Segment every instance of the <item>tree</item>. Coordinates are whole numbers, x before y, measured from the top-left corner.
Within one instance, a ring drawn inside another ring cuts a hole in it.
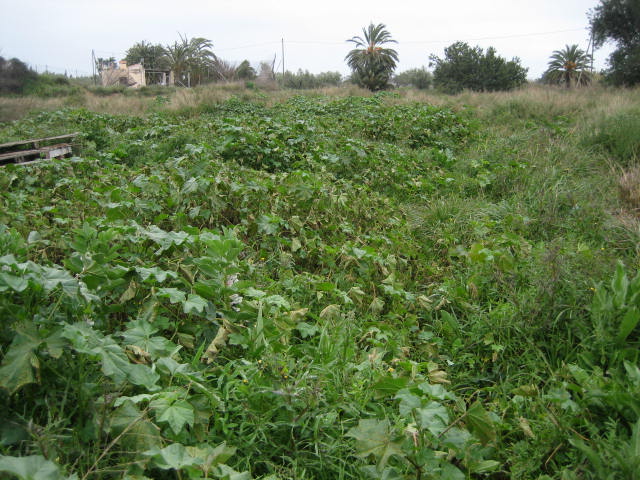
[[[398,61],[398,54],[394,49],[382,47],[387,43],[398,43],[392,39],[384,24],[375,25],[371,23],[367,28],[363,28],[363,37],[356,36],[346,41],[354,43],[356,47],[348,53],[345,59],[352,70],[352,80],[359,85],[373,91],[381,90],[388,87],[389,81]]]
[[[543,75],[543,80],[547,83],[563,84],[567,88],[574,86],[582,86],[590,84],[592,79],[591,74],[589,70],[591,57],[579,48],[577,44],[572,45],[566,45],[564,49],[554,51],[549,62],[547,71]]]
[[[430,88],[432,83],[432,74],[424,68],[417,68],[408,70],[400,73],[394,76],[394,82],[399,86],[411,86],[417,89],[421,89],[422,90]]]
[[[237,68],[235,74],[238,79],[245,80],[251,80],[255,79],[257,75],[256,71],[250,64],[248,60],[243,60]]]
[[[29,84],[33,82],[38,78],[38,74],[32,70],[23,62],[16,58],[6,60],[0,56],[0,94],[19,94],[24,93],[25,87]]]
[[[213,44],[210,40],[200,37],[196,37],[189,39],[185,36],[180,35],[180,41],[176,41],[173,45],[169,45],[164,48],[164,53],[170,69],[173,70],[176,82],[188,86],[202,83],[204,79],[210,77],[211,72],[215,72],[215,65],[217,58],[212,50]]]
[[[478,46],[472,48],[465,42],[456,42],[445,49],[445,55],[444,60],[434,55],[430,55],[430,66],[434,66],[433,79],[436,87],[448,93],[458,93],[464,89],[468,89],[476,91],[489,91],[510,90],[526,83],[526,76],[528,69],[524,68],[517,57],[509,61],[497,55],[494,47],[489,47],[486,52]]]
[[[590,13],[590,23],[594,38],[594,47],[601,47],[606,41],[612,41],[617,44],[617,48],[608,59],[609,67],[606,78],[611,84],[629,86],[640,84],[640,2],[636,0],[600,0],[600,4]]]
[[[165,49],[159,44],[151,44],[143,40],[135,44],[127,50],[124,60],[130,65],[141,63],[146,69],[163,69],[167,67],[167,60],[165,56]]]

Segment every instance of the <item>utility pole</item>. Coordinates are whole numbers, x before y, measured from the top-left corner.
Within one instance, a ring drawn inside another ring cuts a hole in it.
[[[93,49],[92,50],[92,74],[94,82],[94,85],[97,85],[96,68],[96,64],[95,53]]]
[[[593,75],[594,65],[594,51],[595,45],[594,30],[592,25],[590,40],[591,46],[591,72]]]
[[[282,43],[282,68],[283,80],[284,82],[285,69],[285,65],[284,46],[284,40],[283,38],[281,39]]]

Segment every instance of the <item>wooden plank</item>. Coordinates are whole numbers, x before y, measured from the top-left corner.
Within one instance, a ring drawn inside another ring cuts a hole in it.
[[[72,148],[71,144],[63,143],[43,147],[36,149],[18,151],[0,154],[0,165],[4,165],[10,163],[26,163],[45,159],[62,158],[72,153]]]
[[[67,144],[60,144],[56,145],[46,148],[46,158],[48,159],[64,157],[66,155],[71,153],[72,151],[71,145]]]
[[[47,152],[40,149],[32,149],[30,150],[26,150],[1,154],[0,155],[0,161],[19,158],[25,156],[32,155],[36,155],[41,153],[45,153]]]
[[[21,141],[11,142],[0,144],[0,149],[7,149],[12,147],[21,146],[39,143],[57,140],[68,139],[74,138],[80,134],[79,132],[74,132],[74,133],[57,136],[34,139]]]

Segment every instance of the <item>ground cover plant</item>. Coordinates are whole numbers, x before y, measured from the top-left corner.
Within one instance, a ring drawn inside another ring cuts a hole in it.
[[[81,134],[75,158],[1,167],[0,186],[0,473],[18,478],[241,479],[463,479],[467,478],[576,479],[637,478],[640,465],[640,373],[638,357],[640,302],[637,148],[638,92],[535,89],[518,92],[431,98],[406,91],[363,96],[234,95],[223,101],[198,101],[172,109],[172,97],[139,115],[105,113],[70,107],[31,114],[0,126],[0,142],[77,131]]]

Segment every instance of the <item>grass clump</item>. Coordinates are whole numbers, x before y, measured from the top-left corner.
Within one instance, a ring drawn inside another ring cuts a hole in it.
[[[596,123],[592,134],[588,139],[588,143],[593,146],[600,148],[614,159],[615,161],[624,166],[630,165],[636,162],[640,153],[640,137],[638,133],[640,130],[640,110],[636,109],[626,109],[605,118]]]

